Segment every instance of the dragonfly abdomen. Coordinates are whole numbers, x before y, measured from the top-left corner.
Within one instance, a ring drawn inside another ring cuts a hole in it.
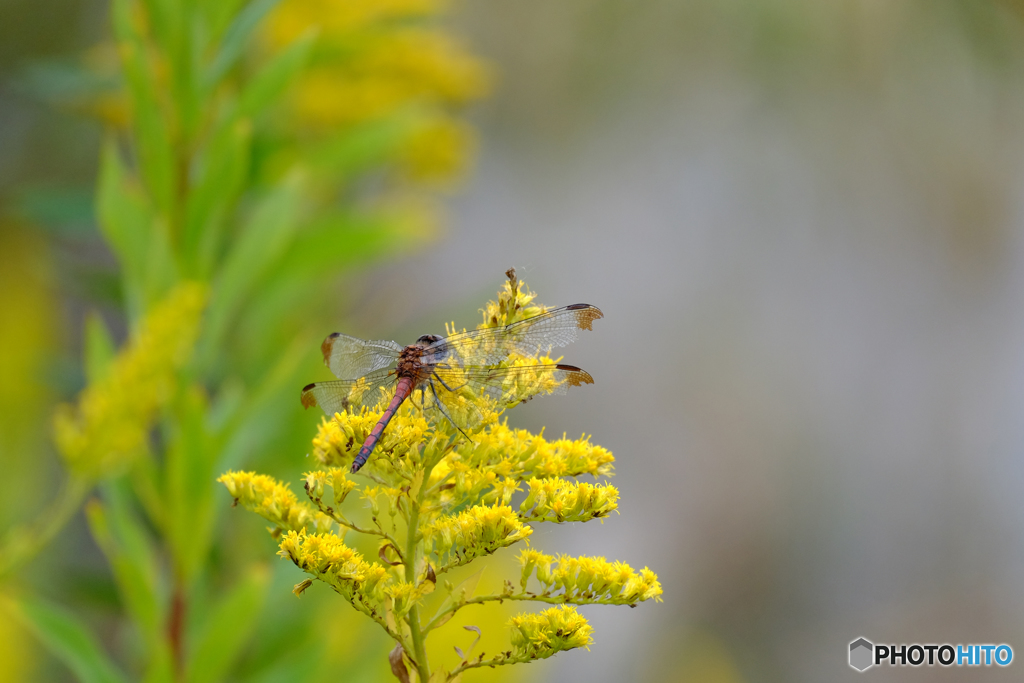
[[[373,428],[354,459],[351,469],[352,474],[356,472],[365,464],[375,447],[381,436],[401,404],[411,393],[413,386],[413,380],[409,377],[400,377],[397,382],[395,394],[378,422]]]

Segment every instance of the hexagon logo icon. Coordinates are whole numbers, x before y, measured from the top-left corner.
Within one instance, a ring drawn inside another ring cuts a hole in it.
[[[862,672],[873,666],[873,651],[874,647],[872,643],[861,637],[849,644],[849,665],[858,671]]]

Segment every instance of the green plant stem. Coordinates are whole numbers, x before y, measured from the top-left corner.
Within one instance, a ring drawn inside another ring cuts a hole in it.
[[[72,475],[65,483],[56,499],[33,521],[9,532],[0,549],[0,579],[4,578],[10,573],[32,558],[50,542],[80,508],[85,496],[92,487],[92,481]]]
[[[418,525],[419,514],[425,487],[421,485],[415,501],[410,510],[407,531],[405,558],[405,580],[409,583],[414,583],[416,579],[417,542],[419,534]],[[409,610],[407,617],[415,655],[417,669],[421,683],[428,683],[430,676],[430,671],[425,648],[425,644],[419,621],[418,607],[414,606]],[[429,478],[429,469],[424,476],[424,482]]]
[[[492,659],[486,660],[481,659],[474,662],[465,661],[450,672],[449,676],[449,680],[453,679],[464,671],[469,669],[487,667],[493,667],[521,663],[529,663],[535,661],[529,657],[518,657],[520,658],[500,656]]]
[[[638,601],[623,601],[612,598],[599,598],[567,597],[563,595],[554,596],[521,592],[522,593],[489,595],[467,599],[440,612],[423,628],[423,632],[427,633],[440,625],[446,615],[456,612],[465,606],[490,602],[502,602],[506,600],[539,602],[558,605],[566,604],[579,605],[589,605],[593,604],[608,605],[624,605],[635,606]]]

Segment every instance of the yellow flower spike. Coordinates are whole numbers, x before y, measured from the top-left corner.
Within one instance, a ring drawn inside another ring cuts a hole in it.
[[[576,482],[560,479],[542,479],[534,478],[528,481],[529,491],[527,497],[520,506],[519,513],[523,520],[559,522],[588,521],[592,519],[605,517],[617,509],[618,491],[614,486],[602,484],[592,484],[585,482]]]
[[[377,563],[367,562],[359,553],[345,545],[339,537],[331,533],[317,534],[308,534],[304,531],[288,531],[279,544],[279,555],[290,560],[303,570],[326,583],[352,603],[354,607],[368,613],[373,612],[371,604],[379,604],[387,592],[389,575],[386,569]]]
[[[132,457],[145,450],[153,421],[172,393],[178,370],[187,363],[196,339],[201,313],[205,305],[207,292],[203,285],[185,282],[174,290],[147,315],[127,345],[120,351],[106,375],[84,389],[75,405],[60,405],[54,417],[55,440],[59,451],[68,466],[78,474],[93,478],[102,477],[118,469]]]
[[[549,657],[557,652],[581,647],[588,649],[592,641],[592,628],[584,618],[571,606],[559,606],[534,614],[520,614],[510,620],[509,625],[512,629],[511,638],[513,657],[524,660],[541,659]]]
[[[524,566],[524,580],[530,579],[524,564],[532,562],[536,567],[536,578],[544,587],[544,594],[562,598],[569,602],[598,602],[602,604],[627,604],[632,605],[651,599],[661,602],[662,589],[655,573],[646,567],[638,573],[624,563],[619,562],[609,563],[604,557],[583,557],[559,556],[557,560],[536,551],[526,551],[519,557]]]
[[[587,474],[594,476],[610,476],[613,471],[614,456],[607,449],[589,442],[589,438],[584,436],[577,440],[561,439],[549,442],[542,435],[534,435],[524,430],[511,429],[504,423],[495,423],[482,432],[473,435],[475,443],[459,449],[456,457],[471,468],[506,468],[506,475],[517,479],[567,477],[575,477]]]
[[[332,528],[334,521],[306,503],[298,501],[295,495],[287,486],[266,475],[261,475],[250,472],[235,472],[230,471],[217,479],[224,484],[233,498],[245,508],[258,514],[274,524],[280,530],[300,530],[311,527],[318,531],[325,531]]]
[[[438,573],[466,563],[477,557],[486,555],[528,537],[532,532],[531,528],[522,524],[510,507],[500,507],[474,506],[456,515],[439,518],[424,528],[424,539],[427,549],[438,557]]]

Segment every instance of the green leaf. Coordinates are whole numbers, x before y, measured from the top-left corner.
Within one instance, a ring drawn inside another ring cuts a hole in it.
[[[162,111],[156,89],[157,79],[147,58],[148,49],[136,26],[138,16],[129,0],[114,0],[112,10],[116,37],[119,43],[122,65],[131,97],[136,143],[142,175],[155,204],[163,214],[170,216],[174,210],[175,194],[175,157],[168,124]]]
[[[382,211],[372,213],[336,212],[322,217],[303,231],[291,245],[275,272],[275,279],[287,279],[295,277],[309,277],[319,279],[336,273],[354,264],[364,264],[385,256],[395,256],[418,249],[436,236],[436,231],[429,223],[428,217],[410,212]]]
[[[283,93],[305,66],[311,54],[317,35],[316,29],[310,29],[304,34],[272,59],[246,86],[240,96],[236,112],[236,117],[254,117],[260,113],[269,105],[278,101]]]
[[[163,639],[150,653],[144,674],[141,683],[176,683],[172,651],[167,640]]]
[[[144,290],[147,304],[152,304],[164,298],[177,280],[177,267],[172,249],[168,222],[165,217],[160,217],[153,223],[146,255]]]
[[[55,657],[62,661],[82,683],[127,683],[127,679],[103,650],[89,629],[74,615],[60,607],[37,598],[23,598],[13,603],[14,611]]]
[[[181,250],[191,264],[192,272],[202,278],[208,277],[213,268],[230,211],[243,189],[248,176],[252,131],[249,120],[243,119],[224,126],[214,137],[203,159],[203,163],[195,185],[187,200]]]
[[[236,63],[243,53],[250,38],[267,13],[275,7],[281,0],[253,0],[238,14],[225,32],[220,51],[206,70],[203,76],[203,89],[208,92],[213,89]]]
[[[312,165],[325,172],[351,176],[360,172],[391,161],[403,144],[416,129],[422,119],[422,115],[417,108],[406,108],[388,116],[371,120],[342,129],[326,140],[318,141],[317,147],[304,150]]]
[[[90,310],[85,319],[84,364],[87,379],[90,384],[98,382],[105,376],[116,353],[116,349],[110,333],[98,312]]]
[[[155,556],[149,539],[129,507],[126,495],[117,484],[109,483],[103,486],[107,505],[94,500],[86,506],[86,515],[94,538],[104,553],[113,571],[119,591],[127,611],[138,625],[151,649],[157,647],[162,639],[163,612],[158,596],[159,575]]]
[[[200,636],[188,663],[186,680],[190,683],[214,683],[224,680],[256,625],[263,604],[270,573],[265,567],[256,567],[239,584],[234,587],[215,605],[202,626]]]
[[[148,255],[149,237],[154,217],[151,208],[137,186],[131,181],[114,141],[109,138],[102,148],[97,193],[97,219],[102,233],[121,263],[123,274],[124,291],[133,319],[138,317],[144,308],[146,275],[145,270]]]
[[[260,385],[250,395],[235,415],[227,431],[227,442],[221,453],[217,466],[218,470],[237,468],[249,452],[275,435],[290,418],[282,403],[298,404],[298,392],[287,394],[288,387],[297,388],[301,372],[310,365],[306,362],[314,354],[308,344],[308,335],[300,334],[279,354],[277,362],[263,375]]]
[[[172,549],[178,575],[187,586],[201,569],[209,548],[213,525],[213,497],[215,490],[215,462],[218,452],[218,445],[205,428],[207,405],[205,396],[198,388],[194,387],[182,394],[175,407],[177,419],[176,429],[167,452],[167,470],[168,539]]]
[[[300,189],[304,181],[301,173],[293,172],[277,187],[260,201],[241,235],[237,238],[222,267],[219,280],[215,284],[206,330],[199,356],[204,367],[208,367],[221,350],[224,335],[235,314],[260,277],[280,258],[292,240],[298,225],[300,202]]]
[[[205,26],[212,44],[222,39],[232,22],[239,13],[238,7],[245,4],[245,0],[201,0],[197,6],[197,10],[202,13]]]

